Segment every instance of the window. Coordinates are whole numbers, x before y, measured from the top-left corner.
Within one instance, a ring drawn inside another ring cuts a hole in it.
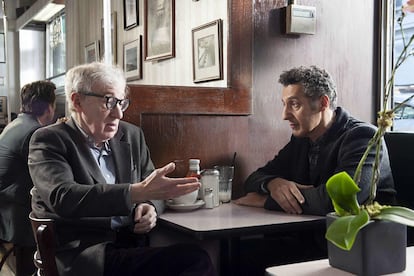
[[[46,68],[46,73],[47,79],[53,82],[56,86],[56,109],[55,114],[56,118],[64,117],[66,113],[66,103],[64,89],[66,66],[66,37],[65,18],[65,14],[61,13],[54,17],[46,26]]]
[[[410,56],[405,62],[396,72],[394,85],[393,104],[395,106],[414,94],[414,57]],[[414,131],[414,98],[402,106],[396,113],[394,120],[393,131]],[[402,40],[402,36],[397,20],[400,17],[402,4],[406,3],[406,0],[396,0],[394,10],[395,12],[393,26],[394,26],[393,55],[395,60],[401,52],[403,45]],[[406,39],[410,37],[414,32],[414,13],[407,13],[402,26],[403,32]]]
[[[65,14],[60,14],[49,22],[46,29],[47,55],[47,67],[46,74],[48,79],[52,79],[58,87],[61,84],[56,82],[60,80],[59,76],[65,73],[66,69],[66,62],[65,31]]]

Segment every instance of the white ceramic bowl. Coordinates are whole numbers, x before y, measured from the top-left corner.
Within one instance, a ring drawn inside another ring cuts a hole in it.
[[[198,194],[198,190],[196,190],[192,192],[178,197],[172,199],[173,203],[176,204],[190,205],[195,203],[197,199]]]

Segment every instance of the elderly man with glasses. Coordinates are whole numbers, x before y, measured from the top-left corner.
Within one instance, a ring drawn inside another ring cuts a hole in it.
[[[139,127],[122,121],[123,113],[129,106],[126,83],[123,72],[118,68],[101,63],[92,63],[75,67],[67,72],[65,90],[71,114],[71,119],[35,132],[30,142],[29,167],[34,186],[32,193],[32,211],[37,218],[55,218],[58,246],[56,259],[60,275],[215,275],[215,271],[207,253],[194,245],[181,244],[162,248],[147,248],[144,236],[155,226],[158,212],[162,212],[163,207],[162,200],[171,198],[191,192],[199,188],[200,184],[196,178],[170,178],[166,175],[174,170],[174,162],[155,170],[142,131]]]

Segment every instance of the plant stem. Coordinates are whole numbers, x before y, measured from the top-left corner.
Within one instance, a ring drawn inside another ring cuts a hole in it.
[[[377,185],[380,177],[380,166],[381,156],[380,156],[382,144],[382,139],[388,127],[392,126],[392,121],[394,116],[394,112],[414,97],[414,95],[410,96],[402,102],[393,107],[391,110],[387,110],[387,105],[394,87],[395,74],[397,70],[410,56],[414,56],[414,50],[410,48],[414,40],[414,35],[412,35],[408,41],[405,38],[404,32],[402,24],[405,16],[404,11],[398,21],[399,29],[402,35],[403,48],[400,54],[397,58],[393,67],[389,78],[384,88],[384,92],[383,111],[378,112],[378,121],[377,119],[378,128],[373,137],[369,141],[366,149],[358,164],[357,168],[354,174],[353,180],[359,185],[361,178],[362,169],[371,151],[375,146],[375,155],[374,162],[372,166],[372,173],[370,181],[370,195],[367,204],[372,204],[376,196]]]

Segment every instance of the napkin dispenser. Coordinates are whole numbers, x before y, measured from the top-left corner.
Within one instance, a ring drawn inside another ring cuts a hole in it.
[[[315,7],[299,5],[295,4],[291,4],[287,6],[286,13],[286,34],[316,34],[316,9]]]

